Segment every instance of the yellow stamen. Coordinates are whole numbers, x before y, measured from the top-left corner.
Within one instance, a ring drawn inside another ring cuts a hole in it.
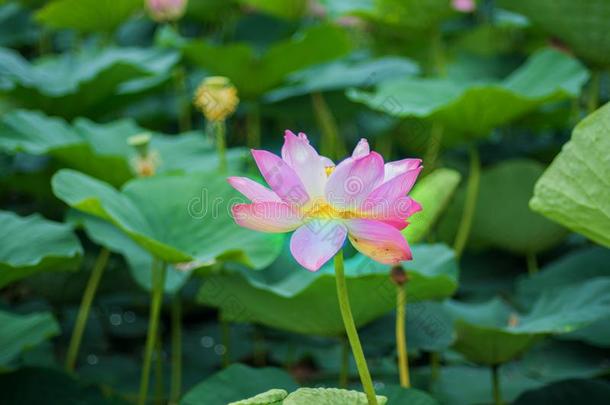
[[[325,170],[327,177],[331,175],[335,169],[335,166],[327,166],[326,165]]]

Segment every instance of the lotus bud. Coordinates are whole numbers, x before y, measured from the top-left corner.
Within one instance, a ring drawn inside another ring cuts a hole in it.
[[[189,0],[146,0],[146,4],[150,15],[155,21],[160,22],[176,21],[184,15]]]
[[[159,163],[159,157],[157,151],[151,151],[149,147],[151,139],[151,135],[148,133],[141,133],[128,138],[127,143],[136,150],[137,154],[131,161],[132,166],[138,176],[143,177],[153,176]]]
[[[234,113],[239,103],[239,99],[237,95],[237,90],[232,84],[228,78],[221,76],[213,76],[204,79],[196,91],[194,99],[194,103],[202,112],[208,121],[215,122],[224,121],[226,118]]]
[[[476,6],[475,0],[452,0],[452,5],[454,9],[460,12],[467,13],[471,12],[475,10]]]

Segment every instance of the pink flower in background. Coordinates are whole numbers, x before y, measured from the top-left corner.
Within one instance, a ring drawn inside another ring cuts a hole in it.
[[[452,0],[452,5],[455,10],[466,13],[471,12],[475,10],[476,6],[475,0]]]
[[[232,213],[237,224],[257,231],[279,233],[295,231],[291,238],[290,249],[296,260],[304,267],[311,271],[316,271],[339,251],[348,237],[355,248],[365,255],[383,264],[392,264],[411,259],[411,253],[407,242],[400,231],[407,226],[407,217],[422,209],[419,204],[407,196],[422,168],[420,159],[405,159],[384,164],[382,156],[369,150],[367,139],[362,139],[355,148],[352,155],[335,166],[330,159],[320,156],[310,144],[305,134],[301,133],[297,136],[290,131],[286,131],[281,157],[265,150],[252,150],[253,156],[262,175],[271,189],[245,177],[229,177],[229,183],[253,202],[249,204],[237,204],[232,207]]]
[[[146,0],[147,7],[151,16],[154,20],[159,22],[174,21],[180,19],[184,14],[187,6],[188,0]]]

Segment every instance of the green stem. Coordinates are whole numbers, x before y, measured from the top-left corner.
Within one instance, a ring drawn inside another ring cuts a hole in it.
[[[406,313],[405,309],[406,305],[406,292],[404,286],[397,285],[396,288],[397,293],[396,295],[397,299],[396,306],[396,340],[398,355],[399,378],[401,387],[406,388],[410,388],[410,381],[408,361],[407,341],[405,331],[405,325]]]
[[[492,367],[491,365],[492,380],[492,384],[494,404],[497,405],[501,405],[503,404],[501,394],[501,390],[499,374],[499,369],[498,365],[493,365]]]
[[[175,80],[174,79],[176,96],[178,103],[178,125],[180,133],[190,131],[192,128],[191,104],[189,96],[185,70],[181,65],[175,68],[174,76]]]
[[[110,253],[106,248],[102,248],[97,258],[87,284],[82,298],[68,350],[65,365],[67,371],[70,372],[74,371],[75,366],[84,331],[86,326],[92,303],[108,260]]]
[[[260,110],[258,105],[256,102],[252,102],[248,110],[246,118],[247,132],[247,144],[248,148],[252,149],[256,149],[260,148],[261,144],[260,135]]]
[[[364,355],[356,327],[354,321],[351,310],[344,271],[343,254],[342,249],[334,256],[334,263],[336,279],[337,296],[341,313],[348,338],[361,380],[369,405],[377,405],[377,400],[372,380]]]
[[[376,151],[389,161],[391,157],[392,151],[392,143],[393,139],[391,134],[385,135],[378,138],[376,144]]]
[[[157,405],[161,405],[165,396],[164,389],[163,366],[162,344],[162,340],[160,331],[158,328],[156,337],[154,358],[155,362],[155,402]]]
[[[230,326],[228,321],[221,318],[219,323],[221,330],[221,336],[222,344],[224,348],[224,351],[222,355],[222,364],[223,368],[227,368],[231,363],[230,346],[231,346],[230,341]]]
[[[226,146],[226,125],[224,121],[210,122],[212,126],[216,144],[219,163],[218,170],[222,173],[226,173],[227,169]]]
[[[430,377],[431,375],[430,382],[430,391],[432,391],[434,383],[439,379],[441,367],[440,366],[440,354],[437,352],[431,352],[430,355],[430,364],[431,370]]]
[[[172,326],[171,335],[172,355],[171,359],[172,367],[171,372],[170,401],[177,404],[181,396],[182,386],[181,384],[182,380],[182,307],[180,295],[177,291],[172,301],[171,318]]]
[[[337,123],[322,94],[320,93],[312,93],[312,103],[317,122],[320,127],[322,134],[321,151],[323,155],[335,159],[345,155],[346,151],[345,147],[342,143],[340,137]]]
[[[149,318],[149,325],[147,335],[143,366],[141,376],[138,405],[145,405],[147,400],[150,374],[152,360],[157,334],[162,303],[165,282],[166,266],[165,262],[160,262],[155,259],[152,270],[152,284],[151,304]]]
[[[266,349],[265,338],[264,334],[262,330],[258,325],[254,325],[253,352],[254,360],[254,364],[259,367],[262,367],[266,365],[266,355],[267,357]]]
[[[470,161],[470,169],[466,192],[466,196],[461,221],[455,238],[454,247],[456,257],[460,257],[467,242],[471,228],[477,202],[480,179],[480,160],[478,152],[475,145],[471,144],[469,149]]]
[[[591,77],[587,94],[587,112],[590,114],[598,108],[599,100],[600,87],[601,75],[598,70],[592,70]]]
[[[535,253],[529,251],[526,255],[527,266],[528,272],[531,276],[532,275],[538,272],[538,266],[537,259]]]
[[[423,161],[424,168],[424,172],[427,173],[431,172],[435,168],[438,157],[442,140],[443,130],[443,126],[439,123],[435,122],[432,125]]]
[[[445,65],[444,45],[443,43],[442,32],[438,28],[432,38],[432,43],[430,48],[429,76],[443,76],[446,74]]]
[[[348,387],[349,373],[349,347],[347,339],[343,336],[341,339],[341,366],[339,378],[339,387],[344,389]]]

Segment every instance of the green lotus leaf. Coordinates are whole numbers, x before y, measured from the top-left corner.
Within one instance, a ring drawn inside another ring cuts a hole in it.
[[[177,63],[179,56],[177,52],[165,49],[117,48],[112,47],[100,49],[85,47],[75,53],[66,53],[56,56],[45,57],[30,63],[16,51],[0,47],[0,94],[4,93],[16,103],[26,108],[40,109],[51,115],[57,115],[70,118],[80,115],[101,116],[119,104],[119,94],[128,82],[146,77],[168,79],[172,68]]]
[[[439,405],[438,401],[427,393],[423,391],[413,388],[405,388],[395,385],[388,385],[376,391],[387,398],[389,405],[398,404],[421,405]]]
[[[49,117],[38,111],[14,110],[0,118],[0,149],[10,153],[23,152],[36,155],[51,155],[61,164],[93,176],[118,187],[135,176],[130,162],[136,157],[136,150],[128,144],[128,139],[133,135],[149,131],[137,125],[133,120],[123,119],[104,124],[98,124],[85,118],[75,119],[73,127],[61,118]],[[199,133],[194,132],[173,136],[152,132],[150,148],[158,157],[157,173],[177,172],[208,171],[218,167],[218,157],[214,146],[209,139]],[[226,152],[230,167],[240,166],[246,153],[244,148],[233,148]]]
[[[607,152],[610,147],[610,138],[608,134],[610,126],[610,103],[605,105],[587,117],[577,125],[572,134],[571,140],[563,146],[562,150],[536,184],[533,197],[530,202],[530,208],[606,247],[610,247],[610,176],[610,156]]]
[[[610,383],[602,380],[587,380],[571,379],[569,380],[561,381],[550,385],[526,392],[519,396],[513,403],[515,405],[568,405],[585,401],[591,405],[605,405],[610,397]]]
[[[544,166],[536,161],[523,159],[510,159],[482,171],[479,189],[469,242],[473,246],[491,246],[522,255],[544,251],[558,244],[568,234],[561,227],[530,209],[528,203],[533,193],[535,183],[544,171]],[[465,200],[466,188],[462,188],[457,192],[453,203],[449,208],[439,227],[444,240],[452,239],[458,227]]]
[[[545,49],[534,54],[519,68],[502,81],[456,81],[449,79],[408,78],[384,81],[371,92],[354,89],[348,91],[347,95],[354,101],[363,103],[373,109],[398,117],[412,117],[432,120],[443,124],[447,130],[442,140],[450,144],[474,138],[482,138],[488,136],[493,129],[506,124],[535,110],[546,103],[576,97],[589,76],[585,67],[577,60],[561,52],[549,49]],[[549,66],[555,67],[549,70]]]
[[[229,209],[232,204],[243,200],[226,182],[225,177],[216,172],[158,176],[131,180],[120,191],[103,182],[73,170],[61,169],[52,179],[53,190],[57,197],[76,209],[101,218],[113,224],[158,259],[171,263],[189,263],[188,267],[208,265],[220,260],[235,261],[256,268],[264,267],[274,260],[280,252],[283,236],[258,233],[238,226],[234,222]]]
[[[539,0],[535,1],[523,0],[501,0],[502,6],[510,10],[523,14],[532,22],[550,34],[562,40],[580,57],[594,64],[606,66],[610,65],[610,39],[607,34],[607,22],[610,17],[610,4],[604,0],[575,1],[567,0]]]
[[[21,217],[11,212],[0,211],[0,288],[12,282],[42,271],[58,271],[75,270],[79,265],[83,252],[82,248],[78,239],[74,234],[70,226],[47,220],[36,214],[26,217]]]
[[[3,326],[0,329],[0,369],[9,366],[11,362],[23,351],[35,346],[52,337],[60,333],[59,327],[52,314],[48,312],[34,313],[26,315],[21,315],[0,311],[0,324]]]
[[[350,50],[350,43],[346,32],[339,27],[328,25],[320,25],[310,28],[301,34],[290,39],[276,43],[260,56],[248,45],[241,43],[227,45],[220,47],[212,45],[207,42],[193,41],[184,46],[183,51],[186,57],[201,67],[213,73],[229,77],[240,93],[240,97],[247,99],[255,98],[270,90],[280,84],[288,74],[312,65],[330,60],[345,54]]]
[[[306,0],[295,0],[288,2],[281,0],[239,0],[239,3],[245,6],[250,7],[262,12],[282,18],[291,19],[296,19],[302,16],[307,11],[308,3]]]
[[[482,364],[493,365],[507,362],[529,349],[532,345],[548,334],[564,334],[587,326],[606,317],[610,308],[610,277],[600,277],[575,285],[557,288],[542,292],[529,313],[522,315],[497,298],[484,303],[472,304],[453,302],[447,303],[447,308],[454,318],[457,337],[454,347],[472,361]]]
[[[402,232],[406,239],[411,243],[415,243],[421,241],[431,229],[445,209],[454,193],[461,179],[460,173],[450,169],[440,168],[429,174],[418,182],[410,194],[410,196],[422,206],[423,210],[415,214],[408,219],[410,223]]]
[[[224,319],[239,322],[255,322],[276,328],[298,333],[337,336],[345,332],[338,305],[333,265],[329,263],[316,273],[309,272],[297,265],[286,251],[270,268],[255,274],[244,269],[236,268],[232,273],[214,274],[207,278],[198,295],[199,302],[220,308]],[[389,277],[390,266],[380,264],[362,255],[357,255],[345,261],[345,269],[352,310],[357,325],[362,326],[395,308],[396,294],[395,287]],[[457,287],[457,265],[452,250],[443,245],[422,245],[413,247],[413,261],[401,264],[410,277],[406,289],[410,302],[443,298],[452,294]]]
[[[368,402],[365,394],[357,391],[334,388],[300,388],[284,399],[283,405],[308,405],[312,404],[325,405],[367,405]],[[388,402],[386,397],[377,395],[376,397],[379,405],[384,405]]]
[[[417,73],[419,69],[415,63],[406,58],[388,56],[376,59],[368,58],[364,55],[352,55],[346,58],[318,65],[291,74],[287,80],[287,85],[274,90],[266,94],[265,99],[270,102],[276,102],[292,97],[305,95],[316,92],[340,90],[352,87],[372,86],[384,80],[399,77],[411,76]]]
[[[56,29],[73,29],[84,32],[111,32],[115,30],[138,10],[142,8],[143,4],[141,0],[55,0],[47,4],[36,13],[37,20],[48,27]]]
[[[201,404],[212,405],[226,405],[231,402],[241,400],[258,394],[262,392],[274,389],[282,389],[288,391],[293,391],[298,387],[290,375],[281,369],[273,368],[260,368],[256,369],[240,364],[234,364],[212,376],[194,387],[188,392],[184,396],[180,402],[181,405],[197,405]]]
[[[243,400],[232,402],[228,405],[281,405],[284,398],[288,397],[288,391],[281,389],[272,389],[265,392]]]

